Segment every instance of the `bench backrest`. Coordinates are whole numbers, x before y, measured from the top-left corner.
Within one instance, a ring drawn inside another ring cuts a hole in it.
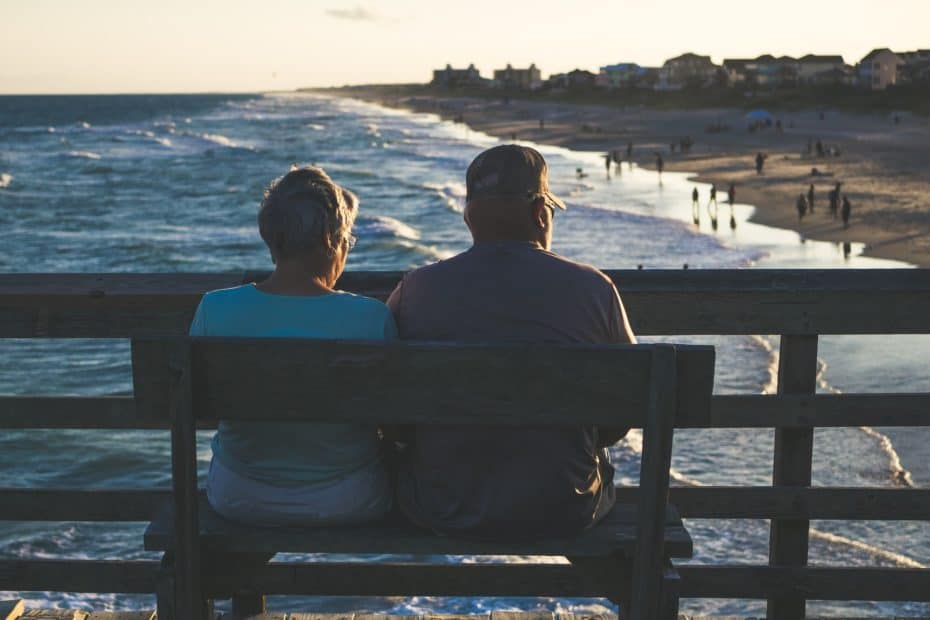
[[[468,345],[279,339],[178,338],[133,340],[132,352],[134,391],[138,416],[145,418],[165,417],[171,406],[172,385],[186,366],[190,365],[194,415],[199,420],[221,419],[376,423],[537,424],[541,425],[590,424],[643,427],[649,410],[651,375],[663,372],[655,366],[655,352],[667,345]],[[714,359],[711,347],[676,347],[681,409],[709,408]]]
[[[170,412],[172,433],[172,474],[175,508],[177,609],[197,610],[202,601],[195,432],[198,419],[328,422],[575,425],[594,424],[643,428],[643,441],[631,610],[635,617],[654,618],[659,592],[674,421],[681,402],[710,403],[715,351],[710,347],[679,348],[669,344],[589,346],[508,344],[478,345],[423,343],[377,343],[292,339],[134,338],[132,349],[135,400],[142,416]]]

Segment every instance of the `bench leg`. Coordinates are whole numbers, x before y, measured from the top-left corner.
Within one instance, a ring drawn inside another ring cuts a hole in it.
[[[659,618],[662,620],[678,620],[679,612],[680,580],[680,576],[671,561],[666,558],[662,576],[661,593],[661,599],[659,609]]]
[[[275,555],[271,553],[224,553],[210,552],[205,558],[208,575],[216,566],[225,572],[232,570],[239,575],[245,577],[248,583],[248,576],[268,562]],[[236,589],[231,595],[232,617],[237,618],[242,618],[259,615],[265,612],[265,596],[259,589],[250,586]]]
[[[161,564],[156,579],[156,595],[157,617],[160,620],[176,620],[175,608],[175,598],[174,577],[172,557],[170,553],[164,553],[161,560]]]

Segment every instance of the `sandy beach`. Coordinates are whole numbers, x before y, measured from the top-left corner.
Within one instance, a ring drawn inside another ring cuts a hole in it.
[[[655,168],[656,152],[662,155],[666,170],[693,172],[697,181],[716,183],[722,199],[731,182],[736,186],[736,202],[756,205],[754,220],[762,224],[797,230],[807,238],[837,242],[863,242],[868,255],[930,267],[930,119],[904,113],[896,125],[891,117],[856,115],[828,110],[785,111],[769,110],[783,124],[780,133],[774,126],[750,133],[744,109],[681,110],[675,111],[552,103],[539,101],[422,97],[385,97],[381,92],[353,89],[342,94],[390,106],[438,114],[445,118],[461,120],[476,130],[506,139],[511,137],[587,151],[619,151],[624,156],[628,141],[633,143],[633,160],[642,167]],[[848,229],[830,214],[828,194],[838,181],[853,205]],[[799,221],[796,203],[800,193],[806,193],[811,183],[815,186],[815,210]],[[840,154],[821,157],[807,153],[808,140],[815,145],[819,139],[826,150],[835,149]],[[754,158],[759,151],[767,155],[762,175],[755,172]],[[682,153],[678,143],[688,136],[694,141],[689,153]]]

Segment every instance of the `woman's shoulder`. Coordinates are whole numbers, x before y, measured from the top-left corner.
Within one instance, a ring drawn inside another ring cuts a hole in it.
[[[335,303],[340,305],[357,309],[362,311],[378,314],[390,313],[385,303],[375,298],[364,296],[349,292],[336,290],[332,295],[327,297]]]
[[[205,293],[201,303],[215,306],[238,302],[247,297],[252,295],[256,290],[253,284],[246,284],[233,287],[213,290]]]

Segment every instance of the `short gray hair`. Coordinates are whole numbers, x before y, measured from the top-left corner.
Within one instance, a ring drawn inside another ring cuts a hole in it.
[[[258,215],[258,223],[260,234],[275,260],[286,259],[309,252],[321,247],[332,253],[350,232],[358,209],[358,199],[352,192],[336,184],[323,169],[315,166],[294,166],[287,174],[272,181],[264,193]]]

